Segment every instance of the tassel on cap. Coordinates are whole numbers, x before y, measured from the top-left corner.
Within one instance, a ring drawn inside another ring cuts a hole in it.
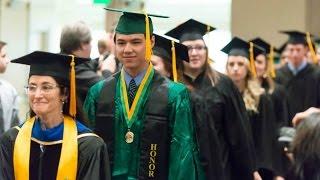
[[[146,47],[145,58],[147,62],[150,62],[151,60],[152,50],[151,45],[150,34],[149,19],[148,15],[145,12],[144,15],[145,13],[146,34],[145,33],[146,37]]]
[[[178,76],[177,78],[178,74],[177,76],[176,60],[176,54],[175,47],[175,43],[174,41],[170,41],[172,42],[171,53],[172,51],[172,64],[173,78],[174,82],[177,82]]]
[[[269,67],[268,65],[269,69],[268,67],[269,71],[269,75],[273,78],[277,77],[276,76],[274,65],[273,60],[274,62],[274,49],[272,45],[270,46],[269,61]]]
[[[75,117],[77,112],[76,111],[76,88],[75,71],[75,67],[74,56],[72,55],[70,55],[72,59],[70,65],[70,70],[71,68],[70,73],[70,102],[69,111],[70,115],[74,118]]]
[[[314,64],[318,64],[318,63],[314,47],[313,48],[311,37],[309,32],[306,33],[307,37],[306,36],[308,46],[311,54],[312,59]]]
[[[210,64],[212,63],[212,61],[209,57],[209,48],[207,48],[207,63]],[[211,30],[210,26],[208,24],[207,27],[206,34],[208,34]],[[210,45],[210,38],[208,38],[208,45]]]
[[[251,42],[249,42],[250,46],[249,53],[250,53],[249,58],[250,56],[250,69],[252,73],[254,78],[255,78],[257,77],[255,63],[254,58],[253,43]]]

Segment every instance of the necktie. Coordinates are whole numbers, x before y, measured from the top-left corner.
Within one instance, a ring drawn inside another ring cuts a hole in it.
[[[129,97],[129,105],[131,108],[132,103],[133,103],[137,87],[135,82],[134,79],[131,79],[130,83],[129,84],[129,89],[128,93]]]

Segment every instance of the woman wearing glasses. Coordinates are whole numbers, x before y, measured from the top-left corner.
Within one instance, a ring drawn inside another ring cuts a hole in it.
[[[109,163],[106,146],[103,140],[89,130],[86,126],[75,120],[76,115],[79,120],[82,116],[76,104],[74,65],[86,60],[69,56],[37,51],[12,61],[15,63],[30,65],[30,70],[28,84],[26,87],[26,92],[29,100],[30,110],[30,119],[26,120],[24,124],[9,130],[0,138],[0,179],[71,179],[110,179]]]
[[[254,170],[254,155],[253,144],[250,132],[248,131],[249,125],[248,119],[246,115],[245,108],[240,95],[230,79],[224,75],[210,68],[208,53],[208,49],[202,36],[215,28],[191,19],[166,33],[167,35],[180,40],[180,43],[188,47],[189,63],[184,62],[183,69],[184,77],[184,82],[190,90],[191,94],[195,118],[197,140],[199,145],[200,157],[201,164],[204,169],[207,179],[244,179],[249,180],[254,178],[254,176],[259,177]]]

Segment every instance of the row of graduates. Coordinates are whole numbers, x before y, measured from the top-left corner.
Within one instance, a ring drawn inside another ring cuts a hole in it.
[[[155,43],[151,60],[157,72],[173,81],[185,84],[191,96],[192,108],[192,123],[195,127],[195,139],[199,155],[199,162],[204,171],[188,168],[187,161],[181,161],[180,166],[184,168],[185,175],[180,176],[176,174],[175,178],[183,178],[186,174],[189,179],[205,177],[209,179],[259,179],[261,175],[263,179],[272,179],[277,176],[284,176],[282,150],[277,142],[278,129],[288,122],[285,94],[279,85],[274,85],[272,79],[265,79],[264,75],[261,82],[257,81],[251,75],[253,68],[248,66],[250,44],[238,38],[234,38],[222,51],[233,57],[239,58],[246,72],[243,81],[245,85],[249,84],[250,88],[246,87],[241,92],[230,78],[218,72],[211,68],[208,56],[208,48],[204,41],[203,36],[215,28],[201,23],[195,20],[191,19],[165,34],[176,39],[180,42],[170,40],[162,36],[155,34]],[[129,100],[128,107],[124,107],[120,96],[114,99],[102,98],[112,95],[119,96],[123,91],[110,92],[105,87],[117,87],[121,89],[119,82],[122,78],[124,71],[107,80],[96,84],[90,89],[84,106],[95,132],[102,137],[109,137],[106,142],[113,152],[119,147],[126,147],[125,141],[119,142],[113,138],[120,139],[132,130],[138,133],[143,143],[152,142],[153,137],[147,133],[153,130],[152,126],[156,129],[163,129],[166,134],[167,127],[160,128],[164,125],[155,123],[143,129],[134,125],[123,128],[123,122],[127,117],[114,122],[111,127],[106,121],[111,122],[115,115],[122,114],[121,108],[131,112]],[[155,118],[159,120],[169,116],[162,112],[163,107],[157,105],[162,103],[166,98],[161,89],[155,84],[151,89],[150,95],[144,95],[148,100],[144,99],[146,108],[152,104],[154,109],[144,108],[137,112],[138,117],[146,114],[145,121]],[[137,156],[120,152],[115,152],[111,161],[113,169],[113,177],[134,176],[139,168],[139,178],[143,178],[146,172],[141,172],[140,169],[149,169],[144,167],[148,159],[141,159],[141,167],[119,165],[120,160],[134,158],[137,163]],[[147,35],[144,20],[138,31],[131,22],[138,23],[137,17],[129,17],[133,15],[126,12],[126,24],[121,24],[121,18],[116,30],[116,36],[120,34],[131,34],[135,31]],[[263,63],[267,63],[265,51],[252,44],[253,56],[263,55]],[[175,110],[180,120],[187,119],[186,112],[182,115],[180,107]],[[159,168],[157,177],[167,177],[167,173]],[[140,158],[149,157],[145,149],[141,151]],[[128,89],[128,98],[130,95],[129,78],[124,78]],[[158,131],[154,137],[166,137]],[[121,129],[121,132],[111,132],[115,125],[117,130]],[[130,152],[136,152],[137,147],[130,147]],[[173,127],[171,131],[175,132],[179,127]],[[182,149],[192,149],[190,145]],[[178,92],[172,88],[169,92]],[[182,139],[179,139],[180,144],[184,144]],[[260,87],[262,82],[266,89]],[[279,113],[275,113],[274,109],[278,109]],[[149,146],[141,143],[141,147]],[[266,75],[266,70],[261,74]],[[235,73],[236,79],[239,75]],[[171,162],[169,166],[176,163]],[[136,19],[133,22],[130,18]]]
[[[34,52],[12,62],[30,65],[28,96],[37,95],[39,86],[43,94],[53,91],[53,87],[49,90],[42,84],[38,84],[37,76],[46,76],[62,78],[65,82],[56,81],[52,84],[62,84],[70,89],[66,95],[70,100],[65,106],[62,100],[61,107],[74,107],[67,111],[63,111],[64,117],[57,126],[43,129],[43,122],[46,118],[36,106],[30,106],[36,116],[17,128],[11,129],[0,138],[1,171],[0,175],[1,179],[36,179],[57,179],[61,178],[78,179],[136,179],[254,179],[259,179],[259,173],[264,179],[285,175],[281,168],[281,150],[276,141],[278,128],[287,122],[285,100],[285,96],[278,86],[270,86],[264,89],[251,77],[254,67],[249,65],[256,55],[263,54],[263,50],[236,37],[222,50],[229,55],[227,68],[231,79],[211,68],[209,64],[208,51],[202,36],[213,28],[193,20],[188,21],[167,33],[178,40],[183,44],[174,43],[156,35],[155,43],[163,41],[164,49],[154,48],[154,55],[163,54],[168,58],[173,53],[172,64],[176,67],[166,73],[172,81],[158,73],[149,62],[151,58],[151,48],[154,41],[152,37],[153,27],[151,18],[139,13],[123,12],[116,28],[115,41],[117,50],[116,55],[123,65],[123,69],[111,77],[96,84],[89,91],[84,105],[84,109],[90,121],[90,126],[100,138],[79,122],[72,125],[76,129],[63,131],[73,122],[68,116],[75,117],[74,86],[74,74],[69,78],[69,64],[71,58],[80,64],[84,59],[42,52]],[[243,77],[237,81],[241,70],[245,72]],[[24,156],[23,146],[27,149],[28,156]],[[282,113],[275,113],[274,109],[282,109]],[[182,84],[175,82],[181,80],[188,88]],[[79,115],[76,120],[84,121]],[[190,93],[192,105],[188,102]],[[167,48],[172,53],[164,53]],[[182,62],[177,59],[183,59],[189,63]],[[133,78],[137,87],[131,83]],[[46,105],[40,103],[39,108]],[[102,138],[107,145],[102,144]],[[66,138],[73,136],[73,140]],[[239,88],[242,82],[243,89]],[[69,157],[65,155],[76,155]]]
[[[292,126],[291,121],[294,116],[298,113],[306,110],[311,107],[319,107],[320,103],[319,99],[320,91],[319,93],[320,72],[318,67],[319,57],[314,50],[316,49],[311,34],[297,31],[282,31],[280,32],[289,35],[289,39],[286,41],[284,46],[279,50],[259,37],[248,41],[247,42],[238,37],[234,37],[221,51],[225,52],[228,56],[226,68],[226,72],[236,86],[241,95],[245,105],[246,113],[248,117],[256,155],[256,168],[263,179],[271,179],[276,178],[281,179],[288,176],[298,179],[296,175],[300,173],[300,178],[305,179],[301,176],[312,169],[306,170],[302,167],[298,170],[293,171],[287,155],[287,151],[288,143],[286,138],[279,138],[281,135],[281,128],[287,126]],[[192,68],[192,62],[186,63],[184,61],[181,67],[182,73],[180,81],[187,85],[191,93],[197,130],[197,138],[199,142],[204,141],[203,146],[199,143],[200,153],[200,157],[208,154],[210,147],[205,143],[210,140],[214,140],[214,130],[219,134],[226,129],[230,129],[230,125],[223,128],[219,127],[223,123],[215,122],[227,115],[221,115],[226,109],[221,110],[222,103],[226,108],[233,103],[227,103],[218,99],[218,94],[225,94],[230,87],[222,85],[221,75],[210,68],[210,60],[208,57],[208,50],[202,37],[215,28],[191,19],[165,34],[179,40],[183,44],[187,46],[189,58],[195,60],[202,57],[203,66],[198,66],[198,73],[196,64]],[[287,61],[275,72],[274,58],[276,52],[283,53],[284,50],[287,55]],[[220,143],[227,140],[225,137],[215,141]],[[211,134],[210,138],[204,139],[204,135]],[[214,94],[207,88],[216,89]],[[209,133],[202,133],[210,127]],[[208,165],[210,157],[203,164]],[[167,67],[164,74],[168,74],[169,69]],[[228,111],[225,113],[230,113],[234,115],[234,111]],[[162,58],[168,60],[167,56],[162,55]],[[228,93],[233,99],[237,97]],[[215,123],[210,125],[210,120]],[[225,124],[229,119],[224,119]],[[222,155],[226,150],[222,149]],[[171,76],[174,77],[174,70]],[[170,54],[170,49],[166,51]],[[204,51],[201,52],[201,46]],[[200,101],[202,105],[198,106]],[[201,119],[207,119],[202,122]],[[224,171],[218,171],[219,174]],[[157,56],[157,49],[155,50]],[[220,145],[217,147],[224,147]]]
[[[282,145],[277,141],[280,127],[286,126],[288,122],[287,102],[284,88],[273,81],[268,55],[270,46],[259,38],[253,40],[254,44],[235,37],[221,50],[228,55],[227,66],[227,76],[216,71],[211,66],[212,60],[208,58],[208,49],[202,36],[215,29],[192,18],[167,33],[167,35],[179,40],[180,43],[175,43],[176,58],[185,61],[173,60],[171,44],[172,41],[156,34],[154,53],[155,68],[172,80],[179,81],[187,85],[192,99],[193,115],[196,127],[196,135],[200,153],[200,161],[205,170],[206,178],[211,179],[250,179],[250,167],[258,172],[253,178],[271,179],[284,177],[286,173],[288,162],[282,149]],[[255,67],[260,63],[263,67],[259,69]],[[162,66],[158,66],[161,62],[168,65]],[[171,62],[179,64],[173,66]],[[179,67],[176,71],[174,66]]]

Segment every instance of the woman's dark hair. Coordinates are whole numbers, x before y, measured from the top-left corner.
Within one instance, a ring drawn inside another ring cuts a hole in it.
[[[167,51],[166,52],[163,48],[155,47],[153,49],[153,55],[157,56],[161,58],[162,58],[164,65],[165,70],[170,73],[170,77],[171,79],[173,75],[172,70],[171,56],[169,55]]]
[[[76,117],[75,119],[87,126],[89,125],[89,121],[85,114],[83,110],[82,103],[81,105],[80,100],[77,96],[77,103],[76,108],[77,112]],[[54,77],[51,76],[57,83],[59,86],[60,91],[61,95],[66,95],[64,96],[69,97],[69,85],[65,79]],[[65,115],[69,115],[70,117],[69,109],[70,101],[69,103],[69,98],[66,98],[66,100],[64,104],[63,105],[63,114]],[[32,117],[36,115],[30,107],[30,117]]]
[[[320,113],[313,113],[302,121],[297,128],[296,135],[292,143],[291,148],[294,158],[294,163],[291,170],[290,179],[297,180],[302,180],[306,179],[311,180],[320,180]]]
[[[164,67],[166,72],[169,72],[170,76],[169,79],[173,80],[173,76],[172,65],[172,59],[171,55],[169,55],[167,51],[160,47],[154,47],[153,50],[153,55],[160,57],[163,61],[162,62],[164,63]],[[176,61],[177,74],[178,76],[178,81],[181,82],[182,76],[182,69],[183,63],[182,65],[182,60],[178,59]]]

